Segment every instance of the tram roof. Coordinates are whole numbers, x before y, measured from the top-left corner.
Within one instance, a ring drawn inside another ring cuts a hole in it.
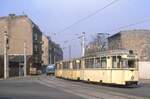
[[[86,56],[83,58],[92,57],[104,56],[113,55],[120,55],[127,54],[131,54],[135,55],[136,54],[132,51],[134,50],[109,50],[101,52],[96,52],[89,56]]]
[[[92,55],[88,56],[80,57],[81,58],[76,58],[68,59],[57,62],[57,63],[64,62],[68,62],[66,61],[70,62],[68,61],[79,60],[85,58],[89,58],[93,57],[93,58],[101,56],[110,56],[117,55],[121,55],[128,54],[126,55],[131,54],[135,55],[136,53],[133,52],[133,50],[125,50],[119,49],[121,50],[117,49],[119,50],[109,50],[101,52],[97,52]]]
[[[81,58],[82,57],[78,58],[74,58],[62,60],[58,62],[55,63],[57,63],[64,62],[68,62],[66,61],[70,62],[68,61],[80,60]]]

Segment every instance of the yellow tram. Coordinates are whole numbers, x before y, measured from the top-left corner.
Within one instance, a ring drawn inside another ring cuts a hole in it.
[[[56,64],[56,67],[55,76],[67,79],[75,80],[79,80],[91,82],[95,82],[111,84],[128,85],[134,84],[138,84],[139,77],[138,76],[138,59],[137,55],[130,50],[114,50],[110,51],[106,51],[99,53],[98,53],[92,57],[84,57],[76,59],[68,60],[61,61]]]

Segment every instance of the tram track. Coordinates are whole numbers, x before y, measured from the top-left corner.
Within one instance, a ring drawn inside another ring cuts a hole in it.
[[[148,99],[146,98],[145,98],[137,96],[128,95],[120,93],[110,91],[103,89],[99,89],[98,85],[94,85],[78,82],[68,81],[61,79],[54,78],[52,79],[47,78],[45,79],[41,79],[39,80],[41,84],[46,84],[48,86],[57,88],[62,90],[66,92],[72,93],[83,97],[85,98],[86,97],[88,99],[88,97],[90,97],[89,99],[108,99],[109,96],[109,99],[118,99],[116,98],[121,99]]]

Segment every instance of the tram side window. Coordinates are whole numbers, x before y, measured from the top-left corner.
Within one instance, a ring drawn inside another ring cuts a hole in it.
[[[102,68],[106,68],[107,66],[107,64],[106,57],[102,57],[101,60],[101,66]]]
[[[81,61],[77,62],[76,63],[77,69],[80,69],[81,67]]]
[[[92,58],[90,59],[89,68],[93,68],[94,66],[94,58]]]
[[[62,64],[59,64],[59,69],[62,69]]]
[[[93,68],[94,62],[94,58],[90,59],[85,59],[85,68]]]
[[[69,62],[64,62],[63,65],[63,69],[69,69]]]
[[[125,68],[129,67],[128,66],[128,62],[127,59],[124,59],[122,63],[122,67]]]
[[[66,69],[66,63],[64,61],[63,65],[63,69]]]
[[[121,56],[113,56],[112,59],[112,68],[120,68],[121,66],[121,62],[122,64],[121,60]]]
[[[95,68],[101,68],[101,65],[100,58],[96,58],[95,61]]]
[[[117,65],[116,56],[113,56],[112,59],[112,68],[117,68]]]
[[[75,61],[73,61],[73,69],[77,69],[77,66]]]
[[[88,68],[89,63],[89,59],[85,59],[85,68]]]
[[[67,69],[70,69],[70,62],[67,62]]]
[[[60,64],[58,62],[56,65],[56,69],[60,70],[58,69],[60,69]]]
[[[117,68],[120,68],[121,66],[122,61],[121,60],[121,56],[117,56],[117,61],[118,59],[117,64]]]

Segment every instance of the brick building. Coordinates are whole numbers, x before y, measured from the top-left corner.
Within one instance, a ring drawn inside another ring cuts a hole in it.
[[[9,72],[10,76],[18,76],[19,74],[19,70],[20,72],[23,68],[24,58],[23,59],[24,51],[24,44],[26,44],[27,65],[27,74],[30,74],[30,68],[35,68],[38,70],[42,69],[41,68],[41,63],[42,45],[41,47],[42,41],[42,33],[37,25],[25,15],[16,16],[15,14],[10,14],[9,16],[1,17],[0,18],[0,46],[0,64],[3,64],[1,65],[0,66],[0,75],[2,78],[3,74],[3,67],[4,69],[3,63],[4,47],[3,49],[4,41],[4,32],[7,32],[8,38],[8,46],[9,66]],[[21,70],[20,69],[21,67]]]
[[[150,30],[130,30],[126,31],[122,31],[114,35],[113,35],[108,38],[108,46],[109,50],[122,49],[129,49],[133,50],[138,54],[139,58],[139,64],[140,78],[146,79],[150,79],[150,71],[149,73],[150,67]]]

